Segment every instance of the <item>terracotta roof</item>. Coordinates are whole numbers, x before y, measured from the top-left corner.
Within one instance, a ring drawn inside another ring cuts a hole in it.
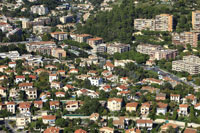
[[[124,132],[126,133],[141,133],[141,130],[136,128],[131,128],[133,129],[129,129]]]
[[[200,105],[200,103],[198,103],[194,106],[197,107],[199,107]]]
[[[178,94],[170,94],[170,96],[179,97],[181,96]]]
[[[81,35],[77,35],[77,37],[88,37],[92,35],[89,34],[79,34]]]
[[[161,125],[161,129],[170,127],[170,126],[174,128],[177,128],[178,126],[176,124],[168,123],[166,124],[162,126]]]
[[[66,105],[71,105],[78,104],[78,101],[70,101],[66,102]]]
[[[153,121],[151,120],[147,120],[139,119],[135,121],[137,122],[135,123],[153,123]]]
[[[59,101],[50,101],[50,106],[55,105],[59,106],[60,105]]]
[[[19,103],[19,108],[30,108],[31,104],[30,102],[23,102]]]
[[[64,86],[70,89],[72,89],[75,88],[71,85],[67,84],[68,85]]]
[[[8,68],[8,66],[4,65],[0,65],[0,68]]]
[[[113,101],[122,102],[122,99],[120,98],[109,98],[108,101]]]
[[[59,133],[60,131],[60,129],[56,127],[51,127],[47,128],[44,132],[45,133]]]
[[[25,76],[21,75],[19,75],[14,78],[25,78]]]
[[[197,98],[195,96],[191,94],[192,95],[189,95],[185,97],[186,99],[195,100]]]
[[[150,104],[147,102],[145,103],[143,103],[141,107],[145,106],[149,108],[150,108]]]
[[[29,75],[29,78],[36,79],[36,76],[34,75]]]
[[[133,103],[128,103],[127,102],[126,107],[137,107],[138,105],[138,103],[137,102],[131,102]]]
[[[19,87],[29,86],[33,86],[33,83],[21,83],[20,82]]]
[[[34,101],[34,104],[42,105],[43,103],[43,101]]]
[[[52,32],[51,34],[55,35],[56,34],[67,34],[67,32]]]
[[[92,113],[90,116],[90,118],[97,117],[99,117],[99,114],[97,113]]]
[[[88,73],[95,73],[96,75],[97,71],[93,70],[89,70],[91,71],[88,71]]]
[[[103,127],[98,130],[102,131],[106,131],[104,130],[109,131],[114,131],[114,129],[109,127]]]
[[[55,42],[51,41],[41,41],[39,42],[32,42],[28,44],[31,45],[38,45],[51,44],[55,44]]]
[[[123,90],[127,90],[128,88],[124,85],[120,85],[119,88]]]
[[[53,120],[57,119],[56,118],[56,116],[54,115],[45,115],[47,116],[42,116],[42,119]]]
[[[105,65],[105,66],[114,67],[112,68],[116,67],[109,61],[107,61]]]
[[[102,38],[98,37],[94,38],[91,38],[87,40],[89,41],[93,41],[104,40]]]
[[[54,94],[58,95],[62,95],[60,94],[65,95],[65,92],[57,92]]]
[[[196,129],[186,128],[184,132],[185,133],[197,133],[197,130]]]
[[[5,87],[1,87],[0,85],[0,90],[6,90],[6,88]]]
[[[88,132],[82,129],[78,129],[73,133],[86,133]]]
[[[16,62],[10,62],[7,64],[16,64]]]
[[[158,108],[167,108],[168,104],[163,103],[159,102],[158,104],[157,102]]]
[[[8,102],[5,104],[10,105],[15,105],[15,102]]]
[[[180,103],[179,108],[188,108],[188,104],[181,104]]]

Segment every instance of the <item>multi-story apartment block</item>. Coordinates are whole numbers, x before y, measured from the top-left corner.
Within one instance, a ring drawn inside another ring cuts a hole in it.
[[[192,28],[195,30],[200,30],[200,10],[196,10],[198,11],[193,11],[192,14]]]
[[[155,19],[156,31],[168,31],[172,32],[173,30],[173,15],[167,14],[159,14],[161,15],[156,15]]]
[[[180,33],[172,33],[172,43],[175,45],[183,45],[185,48],[187,44],[189,44],[194,47],[197,47],[199,38],[199,36],[200,38],[199,33],[193,32],[184,32]]]
[[[51,27],[49,26],[44,26],[38,25],[40,26],[33,26],[33,33],[38,34],[42,34],[51,32]]]
[[[173,15],[167,14],[159,14],[161,15],[156,15],[155,19],[135,19],[134,22],[134,28],[137,30],[146,30],[148,29],[152,31],[169,31],[169,32],[173,31]]]
[[[60,59],[64,57],[66,57],[66,51],[64,49],[60,48],[53,48],[52,51],[52,56]]]
[[[185,56],[184,55],[183,60],[179,60],[175,61],[172,62],[172,70],[177,71],[185,71],[191,74],[196,74],[200,73],[200,58],[196,56],[191,55],[189,56]]]
[[[35,88],[31,88],[27,90],[26,89],[26,93],[28,97],[28,99],[36,99],[37,97],[37,89]]]
[[[120,111],[121,110],[122,100],[121,98],[110,98],[108,99],[107,108],[111,111]]]
[[[60,17],[60,21],[65,24],[65,23],[70,22],[74,21],[73,20],[73,15],[66,15],[68,16],[64,16]]]
[[[48,8],[43,5],[35,5],[31,7],[31,12],[35,14],[41,15],[45,15],[49,12]]]
[[[52,32],[51,35],[52,38],[56,38],[55,39],[60,41],[68,39],[68,35],[67,32]]]
[[[87,34],[79,34],[81,35],[77,35],[75,39],[75,41],[79,42],[80,43],[87,42],[87,40],[91,38],[91,35]]]
[[[130,50],[130,45],[128,44],[114,43],[110,44],[107,44],[107,52],[108,54],[121,53],[126,52]]]
[[[87,42],[91,47],[95,47],[99,44],[103,43],[103,39],[98,37],[94,38],[91,38],[87,40]]]
[[[26,44],[27,51],[30,52],[37,52],[38,50],[50,48],[50,49],[55,48],[56,48],[56,43],[52,41],[42,41],[40,42],[31,42]],[[49,54],[51,54],[50,52]]]
[[[177,55],[177,50],[167,49],[163,49],[161,46],[148,44],[141,44],[137,46],[136,50],[141,53],[150,55],[152,59],[156,60],[167,59],[167,60],[170,59],[174,59]]]
[[[143,30],[147,30],[148,29],[152,31],[156,30],[155,29],[155,20],[153,19],[135,19],[134,22],[134,26],[135,30],[139,30],[139,31]]]

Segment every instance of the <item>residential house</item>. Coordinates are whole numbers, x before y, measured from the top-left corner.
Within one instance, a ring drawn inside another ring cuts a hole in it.
[[[53,81],[58,79],[58,78],[57,74],[50,74],[49,77],[49,82],[51,83]]]
[[[42,109],[40,108],[43,108],[43,101],[34,101],[34,107]]]
[[[161,131],[159,132],[163,133],[167,132],[167,130],[171,127],[176,130],[174,131],[177,133],[178,133],[178,126],[175,124],[171,123],[167,123],[161,126]]]
[[[7,89],[3,87],[0,87],[0,94],[2,97],[6,97],[6,93]]]
[[[50,110],[59,109],[60,107],[59,108],[60,104],[59,101],[50,101]]]
[[[89,77],[88,80],[89,80],[91,85],[97,86],[101,86],[99,85],[103,84],[103,79],[100,77]]]
[[[107,61],[105,65],[104,64],[103,69],[107,69],[108,71],[112,71],[114,69],[114,65],[109,61]]]
[[[158,93],[156,96],[156,100],[159,101],[167,100],[166,99],[166,94],[164,93]]]
[[[42,120],[44,124],[54,125],[55,124],[56,116],[54,115],[45,115],[47,116],[42,116]]]
[[[132,103],[127,103],[126,106],[126,111],[133,112],[131,111],[136,111],[138,106],[138,103],[136,102],[130,102]]]
[[[9,97],[12,98],[17,98],[19,95],[19,91],[15,88],[11,88],[13,89],[10,89],[9,93]]]
[[[60,90],[62,86],[61,82],[53,81],[51,83],[51,88],[54,88],[58,90],[59,88]]]
[[[8,65],[10,68],[15,68],[16,66],[16,62],[9,62]]]
[[[144,102],[141,106],[141,109],[140,110],[142,115],[148,115],[150,110],[150,106],[151,106],[147,101],[145,104]]]
[[[136,126],[138,129],[143,128],[148,128],[152,129],[153,125],[153,121],[151,120],[138,119],[137,121],[136,119]]]
[[[68,84],[63,87],[64,91],[67,91],[72,90],[72,91],[76,88],[73,86]]]
[[[65,92],[57,92],[55,93],[56,97],[62,98],[65,97]]]
[[[167,112],[167,107],[168,105],[164,103],[159,102],[158,104],[157,102],[157,110],[156,114],[158,115],[161,114],[165,115]]]
[[[79,70],[78,72],[78,69],[70,69],[69,74],[78,74]]]
[[[35,88],[31,88],[29,89],[28,89],[25,91],[28,97],[28,99],[36,99],[37,97],[37,89]]]
[[[180,101],[180,95],[178,94],[170,94],[170,101],[173,101],[179,103]]]
[[[31,113],[30,112],[31,103],[29,102],[22,102],[20,103],[19,104],[19,110],[21,114]]]
[[[66,104],[66,110],[69,111],[74,111],[78,109],[79,109],[80,105],[80,102],[78,101],[68,101]]]
[[[112,72],[107,70],[105,70],[100,74],[103,75],[105,77],[110,76],[108,75],[112,75]]]
[[[19,83],[18,87],[19,87],[20,90],[26,90],[34,88],[33,87],[33,83]]]
[[[110,98],[108,99],[107,108],[111,111],[120,111],[121,109],[122,103],[122,99],[120,98]]]
[[[96,76],[97,75],[97,71],[93,70],[91,70],[87,72],[87,75]]]
[[[30,116],[26,116],[22,114],[20,114],[16,116],[16,125],[18,129],[24,129],[30,122],[31,124],[31,117]]]
[[[119,91],[128,91],[128,87],[125,86],[125,85],[121,85],[115,88]]]
[[[183,103],[190,103],[191,101],[191,104],[196,105],[197,103],[197,97],[192,94],[188,94],[183,100]]]
[[[15,81],[18,85],[19,82],[21,82],[25,81],[25,76],[19,75],[15,77]]]
[[[100,85],[102,86],[98,89],[101,90],[102,90],[106,92],[110,92],[112,89],[110,85]]]
[[[180,103],[179,108],[177,111],[180,117],[181,116],[187,116],[188,114],[188,105],[186,104],[181,104]]]
[[[97,113],[92,113],[90,116],[90,120],[95,121],[97,121],[99,118],[99,114]]]
[[[10,112],[14,114],[15,114],[16,110],[15,112],[15,106],[16,106],[15,102],[7,102],[6,104],[7,108],[6,106],[8,112]]]

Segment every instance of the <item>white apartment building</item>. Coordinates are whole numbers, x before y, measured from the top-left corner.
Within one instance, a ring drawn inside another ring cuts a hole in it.
[[[35,5],[31,7],[31,12],[35,14],[41,15],[45,15],[49,12],[48,8],[43,5]]]
[[[147,30],[148,29],[152,31],[156,30],[155,29],[155,20],[153,19],[134,19],[134,26],[135,30],[139,30],[139,31],[143,30]]]
[[[184,56],[183,59],[184,60],[180,60],[174,61],[172,63],[172,70],[177,71],[181,71],[179,72],[184,71],[185,71],[191,74],[196,74],[200,73],[200,58],[196,56],[192,55],[188,56]]]
[[[90,80],[91,85],[97,86],[101,86],[99,85],[103,84],[103,79],[99,77],[89,77],[88,80]]]

